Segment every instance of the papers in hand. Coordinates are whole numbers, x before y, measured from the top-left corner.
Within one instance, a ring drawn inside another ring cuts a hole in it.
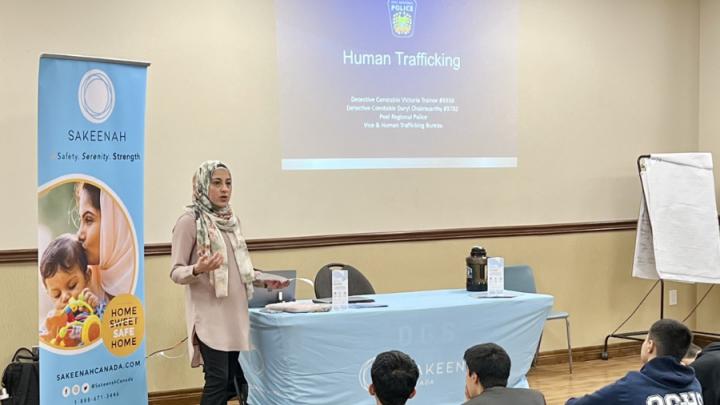
[[[301,277],[293,278],[286,278],[279,275],[269,273],[265,272],[257,271],[255,273],[255,281],[258,282],[264,283],[268,281],[277,281],[282,282],[286,281],[290,282],[295,281],[299,281],[309,285],[310,287],[314,287],[313,281],[306,278],[299,278]]]
[[[259,271],[255,273],[255,280],[263,282],[272,281],[284,282],[289,279],[278,275],[265,272],[259,272]]]

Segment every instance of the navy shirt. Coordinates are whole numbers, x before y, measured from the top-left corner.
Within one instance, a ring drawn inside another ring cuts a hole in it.
[[[704,403],[706,405],[720,405],[720,341],[709,345],[703,349],[691,366],[695,370],[697,378],[702,386]]]
[[[702,397],[702,391],[693,369],[680,363],[672,357],[665,356],[654,358],[644,365],[639,372],[630,372],[623,378],[591,394],[578,398],[570,398],[565,405],[603,405],[607,404],[658,405],[676,404],[699,405],[703,404]]]

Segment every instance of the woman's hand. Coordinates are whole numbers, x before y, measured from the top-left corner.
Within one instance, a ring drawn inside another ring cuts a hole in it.
[[[284,279],[286,280],[268,280],[264,281],[265,287],[265,288],[272,289],[280,289],[288,287],[290,283],[290,280]]]
[[[276,276],[266,276],[263,272],[255,271],[255,286],[259,286],[258,282],[261,283],[264,288],[273,289],[280,289],[288,287],[291,281],[288,279]]]
[[[205,273],[216,270],[223,262],[223,258],[221,252],[216,252],[211,255],[204,254],[206,253],[201,253],[197,262],[194,267],[194,273],[197,274]]]

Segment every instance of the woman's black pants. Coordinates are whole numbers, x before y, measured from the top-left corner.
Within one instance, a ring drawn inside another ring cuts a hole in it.
[[[200,405],[225,405],[229,399],[237,395],[239,396],[243,386],[247,384],[242,370],[238,361],[239,352],[230,352],[220,351],[210,348],[198,339],[201,353],[204,363],[203,368],[205,379],[205,384],[203,388],[202,397]]]

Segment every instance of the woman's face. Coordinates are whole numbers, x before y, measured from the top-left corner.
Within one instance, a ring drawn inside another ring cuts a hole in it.
[[[80,226],[78,230],[78,240],[82,242],[82,245],[86,253],[89,265],[95,265],[99,264],[100,221],[101,217],[101,213],[99,209],[95,208],[92,204],[92,200],[85,190],[81,190],[79,202]]]
[[[213,205],[218,208],[225,208],[229,203],[232,190],[232,182],[230,174],[228,170],[224,168],[218,168],[212,172],[208,193],[208,198]]]

